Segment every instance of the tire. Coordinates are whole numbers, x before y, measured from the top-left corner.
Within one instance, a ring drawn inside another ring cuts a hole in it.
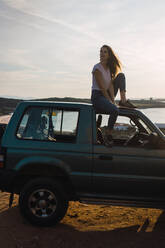
[[[62,185],[57,181],[55,181],[48,179],[43,178],[39,178],[31,181],[23,188],[20,194],[19,201],[19,205],[20,211],[24,218],[28,220],[31,224],[39,226],[50,226],[54,225],[60,221],[61,220],[62,220],[66,213],[68,208],[68,200],[66,199]]]

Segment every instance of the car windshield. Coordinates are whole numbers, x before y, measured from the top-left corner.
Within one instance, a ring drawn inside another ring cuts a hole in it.
[[[152,132],[150,128],[144,123],[142,119],[138,118],[139,123],[140,123],[147,132],[149,134],[153,133]]]

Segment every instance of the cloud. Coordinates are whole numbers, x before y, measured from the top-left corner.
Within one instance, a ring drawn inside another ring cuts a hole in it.
[[[22,70],[29,70],[36,73],[42,72],[46,71],[42,69],[41,68],[34,65],[33,65],[32,61],[28,58],[29,51],[28,50],[14,49],[6,49],[6,51],[5,52],[1,50],[0,53],[0,62],[6,69],[10,70],[10,69],[13,65],[12,71],[15,67],[15,71],[19,71],[18,67],[19,68],[22,68]],[[1,66],[1,70],[3,69]]]
[[[8,6],[25,14],[28,15],[44,20],[44,21],[54,23],[71,30],[82,35],[84,35],[94,39],[98,38],[94,33],[90,31],[85,27],[85,30],[81,24],[81,26],[77,26],[69,23],[65,21],[54,17],[47,13],[46,14],[43,10],[42,12],[28,4],[28,2],[24,0],[25,1],[15,0],[5,0],[4,3]],[[34,24],[29,24],[29,23],[27,24],[33,26],[36,28],[43,29],[42,26],[41,26]],[[5,15],[1,14],[1,16],[5,17]],[[7,16],[7,18],[9,18],[10,19],[12,17]],[[24,19],[22,22],[25,23]]]
[[[114,50],[119,56],[123,64],[125,65],[124,70],[127,75],[130,94],[139,94],[133,89],[139,86],[143,87],[148,79],[151,90],[155,85],[155,79],[158,78],[157,82],[161,87],[164,80],[165,50],[163,50],[165,39],[163,33],[165,20],[163,10],[161,10],[160,0],[151,4],[149,0],[144,1],[126,0],[113,0],[109,1],[105,0],[86,0],[82,1],[72,0],[68,1],[62,0],[49,0],[45,1],[37,0],[0,0],[0,20],[1,30],[0,53],[0,79],[4,86],[4,90],[6,85],[6,92],[12,88],[13,90],[21,88],[22,93],[25,86],[26,90],[23,92],[31,96],[35,94],[53,94],[63,96],[75,94],[85,96],[90,92],[91,80],[91,70],[94,64],[98,62],[100,46],[105,43],[111,45]]]

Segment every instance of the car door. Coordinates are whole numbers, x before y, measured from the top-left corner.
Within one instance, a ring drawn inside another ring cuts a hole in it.
[[[127,146],[118,144],[108,148],[103,145],[95,143],[93,149],[93,189],[96,194],[104,194],[108,197],[127,198],[132,198],[136,197],[143,198],[153,198],[164,197],[165,193],[165,151],[157,149],[151,148],[146,148],[139,145],[135,147]]]

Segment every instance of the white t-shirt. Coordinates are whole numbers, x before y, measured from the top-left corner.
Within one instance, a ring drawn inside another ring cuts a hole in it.
[[[92,72],[92,90],[100,90],[100,89],[96,81],[94,74],[95,70],[98,69],[102,74],[104,85],[106,90],[107,89],[108,89],[110,85],[111,81],[111,76],[110,71],[109,69],[105,70],[101,63],[97,63],[99,64],[94,65]]]

